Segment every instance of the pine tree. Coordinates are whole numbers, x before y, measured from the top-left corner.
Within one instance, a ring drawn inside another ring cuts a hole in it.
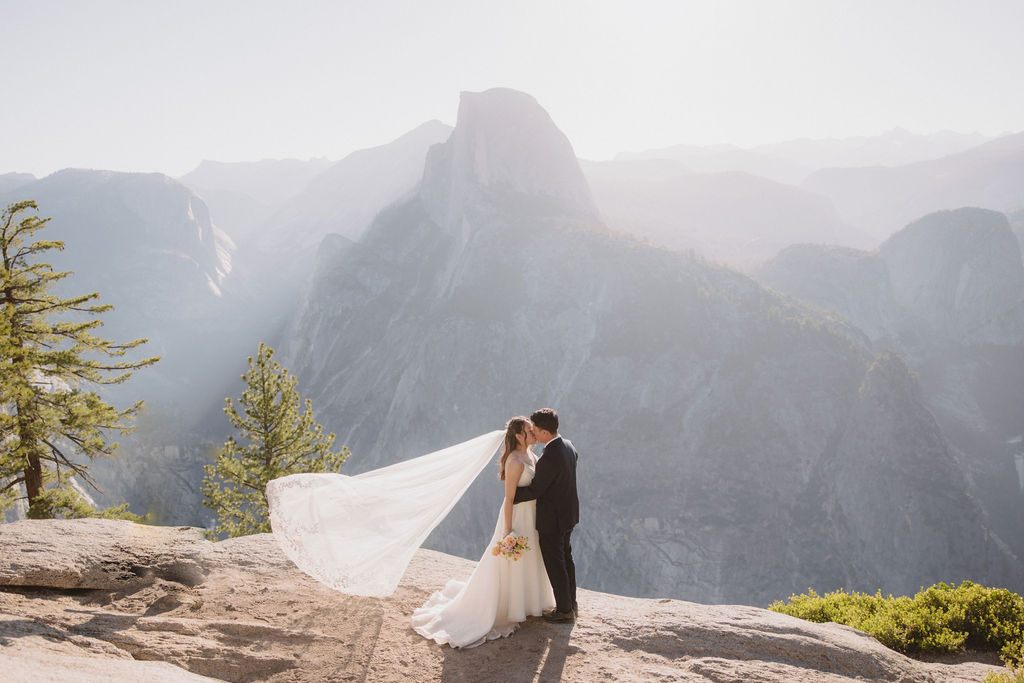
[[[236,410],[231,398],[227,398],[224,410],[230,422],[248,443],[242,446],[231,436],[218,452],[214,464],[206,466],[202,490],[205,505],[217,513],[217,524],[210,538],[225,534],[231,537],[271,531],[265,488],[270,480],[293,473],[337,471],[351,453],[343,446],[340,453],[330,452],[336,434],[324,435],[322,426],[315,422],[311,400],[305,399],[303,414],[298,413],[302,403],[297,390],[297,379],[273,359],[274,350],[260,342],[256,358],[248,357],[249,370],[242,378],[247,386],[239,400],[243,413]]]
[[[112,305],[91,303],[100,296],[95,292],[64,299],[51,293],[51,286],[71,275],[71,271],[57,272],[48,264],[35,260],[50,250],[63,250],[64,242],[52,240],[31,241],[50,219],[31,215],[19,218],[27,209],[38,210],[34,200],[10,204],[0,216],[0,381],[0,511],[17,499],[23,485],[30,518],[75,517],[101,515],[140,519],[128,512],[125,505],[99,512],[92,508],[74,487],[72,476],[80,479],[99,491],[81,460],[113,455],[118,443],[106,440],[111,432],[131,433],[131,421],[142,405],[142,400],[125,410],[117,410],[88,387],[125,382],[135,370],[156,363],[158,356],[132,362],[115,360],[149,340],[141,339],[121,344],[95,336],[93,331],[103,323],[97,316],[112,309]]]

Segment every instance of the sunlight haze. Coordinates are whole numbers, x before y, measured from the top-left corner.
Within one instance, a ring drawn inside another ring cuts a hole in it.
[[[681,144],[730,143],[747,146],[789,139],[873,135],[898,126],[923,134],[947,129],[991,135],[1020,130],[1024,115],[1024,48],[1018,32],[1024,24],[1024,4],[1016,1],[851,3],[847,2],[515,2],[377,2],[33,2],[2,0],[0,18],[7,29],[0,48],[5,105],[0,111],[1,172],[29,172],[42,176],[66,166],[185,174],[202,160],[243,161],[267,158],[340,158],[357,149],[382,144],[433,118],[453,125],[460,92],[507,86],[532,94],[568,136],[581,158],[609,159],[619,152]]]

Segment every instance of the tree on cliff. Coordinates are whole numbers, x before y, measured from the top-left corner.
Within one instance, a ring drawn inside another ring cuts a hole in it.
[[[351,453],[346,446],[337,454],[330,451],[336,434],[324,435],[322,426],[315,422],[311,401],[305,400],[302,414],[296,378],[273,359],[274,350],[260,342],[256,358],[248,357],[249,370],[242,378],[247,386],[239,400],[243,410],[241,414],[228,397],[224,411],[232,424],[249,444],[241,445],[231,436],[218,452],[214,464],[205,466],[206,475],[202,484],[205,505],[217,513],[217,524],[210,537],[226,534],[231,537],[271,531],[265,485],[272,479],[295,473],[337,471]]]
[[[102,516],[140,519],[127,511],[127,504],[101,511],[95,510],[75,488],[75,477],[99,490],[81,460],[112,455],[118,444],[107,440],[110,433],[130,434],[133,419],[143,401],[119,411],[88,388],[125,382],[135,370],[156,363],[158,356],[130,362],[115,360],[149,340],[141,339],[119,344],[92,334],[103,323],[97,316],[112,309],[112,305],[91,303],[99,297],[98,292],[63,298],[50,293],[53,286],[70,275],[71,271],[59,272],[37,258],[51,250],[63,250],[64,242],[52,240],[31,241],[50,219],[22,213],[38,208],[33,200],[10,204],[0,215],[0,433],[0,510],[10,506],[24,490],[30,518]]]

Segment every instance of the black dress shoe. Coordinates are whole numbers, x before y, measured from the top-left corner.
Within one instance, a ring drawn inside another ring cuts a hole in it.
[[[546,621],[552,623],[575,623],[575,618],[573,611],[563,612],[553,611],[544,614],[542,618]]]

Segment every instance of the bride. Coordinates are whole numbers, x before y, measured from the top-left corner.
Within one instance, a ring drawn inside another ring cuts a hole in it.
[[[512,504],[517,487],[531,483],[537,460],[528,447],[536,442],[529,419],[515,416],[501,429],[435,452],[355,476],[332,473],[303,473],[277,478],[267,483],[266,494],[273,533],[284,553],[303,571],[336,590],[355,595],[384,597],[392,594],[415,552],[430,532],[439,524],[503,443],[499,474],[505,483],[505,496],[491,541],[468,582],[451,581],[413,613],[412,627],[423,636],[454,647],[472,647],[488,640],[512,634],[519,622],[556,605],[543,563],[535,524],[536,501]],[[527,537],[530,549],[517,562],[491,554],[491,547],[510,532]]]
[[[529,419],[515,416],[507,424],[502,455],[499,464],[499,478],[505,482],[505,495],[490,544],[467,582],[452,580],[413,613],[412,628],[422,636],[453,647],[473,647],[485,641],[510,635],[527,616],[541,616],[544,610],[555,608],[555,598],[541,557],[536,527],[536,500],[513,504],[517,487],[530,484],[536,469],[536,458],[528,448],[536,442]],[[511,533],[527,537],[529,549],[519,561],[492,554],[491,547]]]

